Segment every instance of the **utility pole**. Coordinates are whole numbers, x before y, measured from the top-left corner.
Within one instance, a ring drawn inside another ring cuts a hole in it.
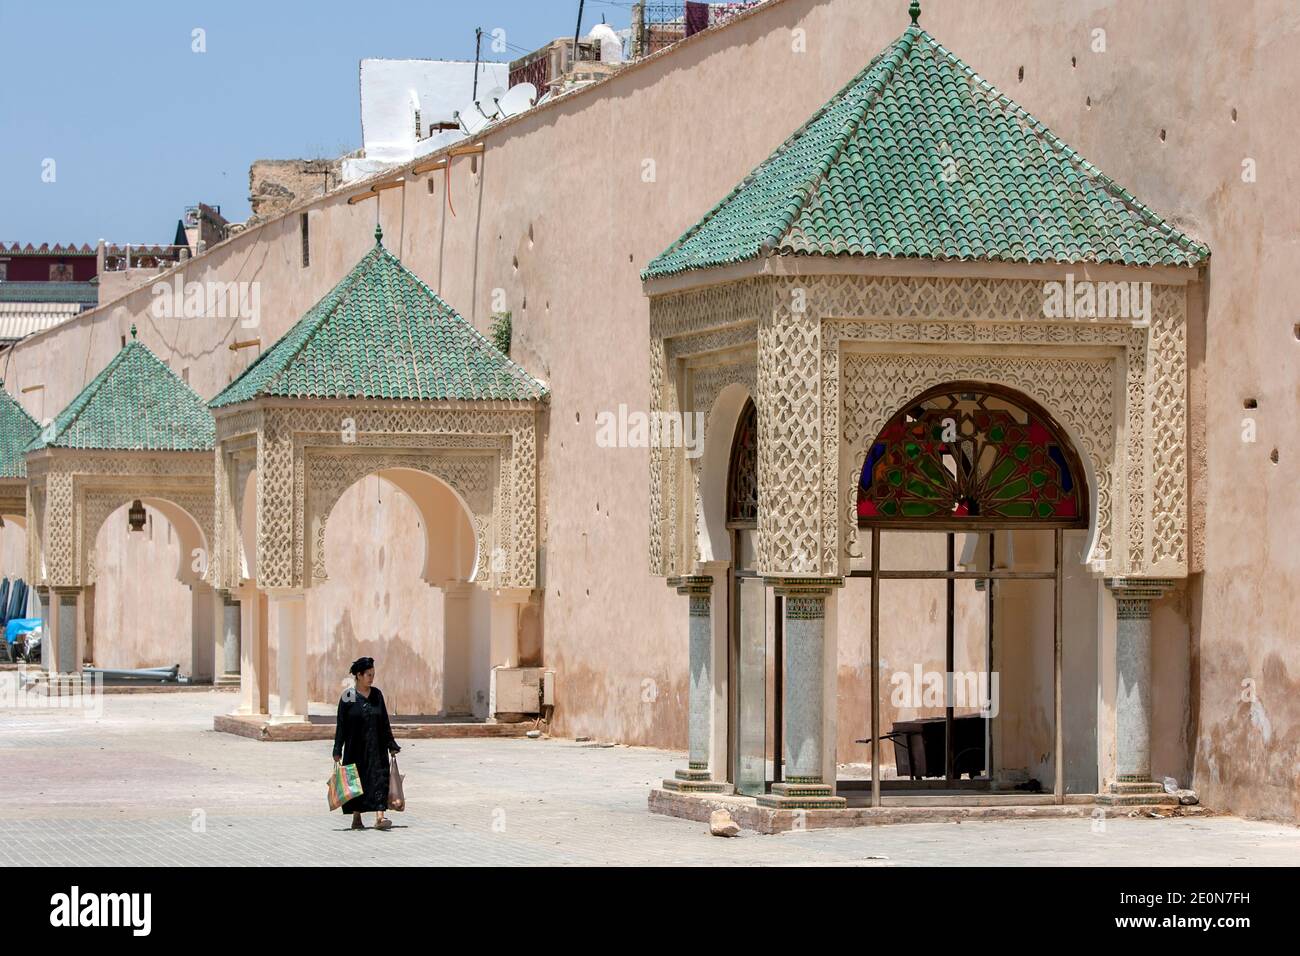
[[[572,55],[572,60],[575,70],[579,57],[578,48],[584,5],[586,0],[579,0],[578,17],[575,29],[574,41]]]
[[[479,69],[482,31],[482,27],[476,27],[476,48],[472,94],[472,99],[477,101],[477,85],[479,73]]]

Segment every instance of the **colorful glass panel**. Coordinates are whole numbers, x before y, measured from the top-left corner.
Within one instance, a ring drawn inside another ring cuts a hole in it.
[[[756,522],[758,515],[757,446],[757,418],[756,407],[752,401],[748,401],[739,418],[734,436],[730,464],[728,488],[728,521],[744,523]]]
[[[968,523],[1048,524],[1056,526],[1087,526],[1087,514],[1080,467],[1072,449],[1048,416],[1027,400],[979,387],[950,386],[926,393],[893,417],[868,448],[859,484],[857,512],[861,525],[929,521]]]

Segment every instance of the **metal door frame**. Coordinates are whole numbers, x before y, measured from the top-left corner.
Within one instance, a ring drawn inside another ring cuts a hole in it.
[[[947,584],[948,614],[946,644],[947,666],[951,674],[953,662],[954,624],[954,589],[956,580],[1051,580],[1053,584],[1053,650],[1054,776],[1053,797],[1056,804],[1064,804],[1062,667],[1063,593],[1063,527],[1054,527],[1053,570],[1044,572],[997,570],[991,566],[985,571],[958,571],[954,566],[954,530],[947,530],[947,569],[942,571],[920,570],[893,571],[881,569],[881,526],[871,526],[871,565],[869,569],[850,572],[849,577],[871,577],[870,648],[871,696],[871,807],[880,807],[880,626],[880,580],[945,580]],[[952,700],[948,699],[945,714],[946,721],[945,734],[946,753],[944,785],[951,786],[953,765]],[[992,752],[990,748],[987,752],[990,773],[992,769]],[[914,529],[891,527],[890,531],[909,531]],[[1004,527],[992,530],[1014,530]]]

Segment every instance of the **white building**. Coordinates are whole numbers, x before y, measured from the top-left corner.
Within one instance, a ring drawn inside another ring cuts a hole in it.
[[[358,180],[440,148],[463,136],[454,114],[470,105],[475,98],[475,63],[443,60],[373,58],[360,61],[361,114],[363,147],[361,156],[344,160],[343,175],[344,181]],[[508,78],[508,63],[481,62],[477,71],[477,93],[480,99],[494,89],[506,89]]]

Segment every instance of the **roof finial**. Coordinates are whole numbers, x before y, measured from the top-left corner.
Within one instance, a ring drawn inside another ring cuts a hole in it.
[[[381,225],[377,222],[374,234],[377,245],[382,245],[382,240],[383,234]]]
[[[137,336],[137,330],[136,326],[133,322],[130,328],[130,332],[132,340],[135,340]]]
[[[913,25],[918,25],[921,10],[919,0],[911,0],[908,10]]]

